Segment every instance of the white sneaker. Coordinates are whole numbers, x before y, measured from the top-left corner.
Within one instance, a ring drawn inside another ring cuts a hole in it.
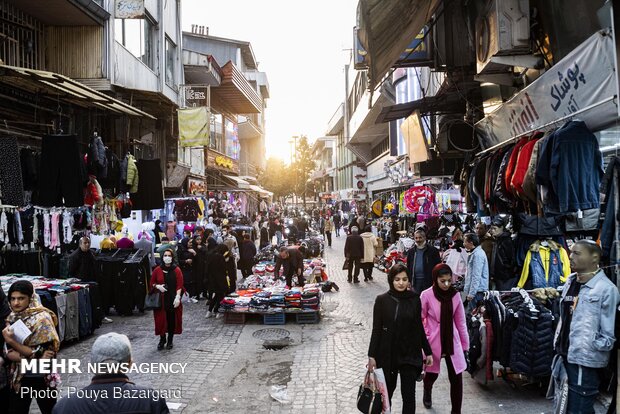
[[[194,298],[190,298],[190,302],[193,303],[198,303],[198,300]]]
[[[216,319],[220,319],[223,315],[223,314],[218,312],[215,316]]]
[[[108,324],[113,322],[110,318],[106,317],[105,317],[102,319],[102,323],[104,323]]]
[[[206,316],[204,317],[208,318],[211,318],[213,315],[211,311],[207,311]]]

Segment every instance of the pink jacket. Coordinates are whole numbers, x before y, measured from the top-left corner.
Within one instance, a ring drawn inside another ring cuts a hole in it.
[[[421,292],[422,316],[422,320],[428,340],[433,351],[433,365],[426,367],[426,371],[432,373],[440,373],[440,368],[441,354],[440,325],[441,303],[435,298],[432,287]],[[453,296],[453,330],[454,334],[453,343],[454,353],[452,356],[452,362],[457,375],[466,369],[466,365],[463,350],[469,350],[469,339],[466,324],[464,307],[459,294]]]

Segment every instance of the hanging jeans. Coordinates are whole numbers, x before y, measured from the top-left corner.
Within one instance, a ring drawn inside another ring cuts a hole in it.
[[[1,199],[3,204],[7,205],[24,206],[24,188],[19,154],[16,137],[10,137],[2,136],[0,139],[0,154],[3,154],[0,158],[0,179]]]
[[[79,313],[78,296],[76,291],[72,291],[67,293],[67,298],[66,319],[65,336],[65,340],[67,341],[79,338]]]
[[[65,339],[66,321],[66,317],[67,303],[66,298],[68,297],[64,294],[57,294],[55,298],[58,312],[57,314],[58,324],[58,330],[59,338],[61,342]]]

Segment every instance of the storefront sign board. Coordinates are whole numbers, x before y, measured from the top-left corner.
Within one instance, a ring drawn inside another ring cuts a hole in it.
[[[617,79],[615,74],[616,64],[614,56],[614,40],[609,31],[598,31],[529,86],[521,91],[498,109],[477,123],[476,128],[483,149],[499,144],[513,137],[530,131],[564,117],[579,112],[578,118],[586,123],[591,130],[598,131],[618,119],[618,108],[616,102],[608,99],[616,94],[617,86]],[[580,112],[584,108],[595,105],[591,110]],[[605,101],[603,105],[596,105]]]

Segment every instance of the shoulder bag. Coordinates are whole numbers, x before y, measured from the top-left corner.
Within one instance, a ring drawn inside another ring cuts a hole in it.
[[[161,293],[156,288],[155,291],[150,293],[146,295],[145,300],[144,306],[144,310],[157,310],[161,309],[162,305],[161,300]]]
[[[363,382],[359,388],[357,399],[357,407],[360,412],[367,414],[381,414],[383,409],[382,395],[375,385],[376,383],[376,376],[371,382],[370,377],[371,375],[375,376],[374,373],[367,372]]]

